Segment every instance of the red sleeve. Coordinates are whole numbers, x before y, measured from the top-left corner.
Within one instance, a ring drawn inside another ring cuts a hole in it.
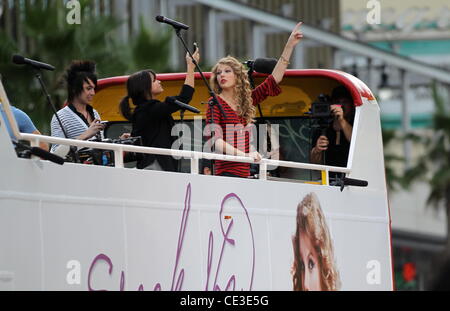
[[[223,117],[218,106],[216,105],[215,104],[211,110],[211,106],[208,105],[206,116],[206,125],[212,124],[211,123],[211,114],[213,118],[213,123],[221,127],[223,121]],[[215,132],[216,138],[221,138],[223,137],[222,132],[221,130]],[[208,139],[210,138],[210,132],[208,129],[205,134]],[[209,102],[212,98],[211,98],[207,101]],[[212,109],[212,114],[211,112]]]
[[[282,92],[281,89],[277,83],[272,75],[269,75],[264,81],[264,82],[254,89],[252,93],[253,104],[256,105],[263,101],[269,96],[276,96],[280,94]]]

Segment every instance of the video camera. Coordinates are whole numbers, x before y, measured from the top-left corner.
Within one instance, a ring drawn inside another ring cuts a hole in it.
[[[94,149],[85,147],[80,149],[75,152],[76,158],[75,160],[70,153],[66,158],[66,162],[70,162],[103,166],[115,166],[114,157],[114,152],[110,150]],[[136,137],[132,137],[125,139],[114,139],[92,140],[98,142],[118,144],[142,146],[142,139],[140,135]],[[131,162],[135,160],[135,153],[127,153],[125,157],[124,162]]]
[[[309,114],[312,119],[318,120],[318,127],[323,130],[326,130],[333,121],[334,117],[331,109],[332,101],[330,95],[320,94],[317,99],[317,100],[312,103],[311,108]]]
[[[311,106],[310,115],[312,118],[321,119],[333,119],[333,114],[332,116],[331,108],[332,102],[330,96],[324,94],[320,94],[315,102],[313,102]]]

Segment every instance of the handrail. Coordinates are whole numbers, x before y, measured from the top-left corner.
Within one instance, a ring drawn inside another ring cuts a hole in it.
[[[350,173],[350,169],[346,168],[304,163],[264,159],[259,162],[255,162],[252,158],[246,157],[225,155],[213,153],[208,153],[192,151],[136,146],[97,142],[78,140],[54,137],[42,135],[28,134],[19,132],[16,121],[12,114],[10,104],[0,79],[0,102],[3,102],[7,117],[13,129],[15,128],[14,134],[17,140],[27,140],[34,146],[39,146],[40,141],[52,144],[94,148],[104,150],[109,150],[114,151],[114,160],[115,167],[124,168],[123,156],[123,152],[131,152],[182,157],[191,159],[191,174],[199,174],[198,159],[220,160],[247,163],[254,163],[260,166],[260,180],[267,180],[267,166],[276,166],[319,171],[331,172]],[[323,184],[328,185],[328,177]]]
[[[263,159],[259,162],[254,162],[252,158],[247,157],[226,155],[193,151],[160,148],[126,145],[69,139],[47,136],[43,135],[27,134],[21,133],[21,139],[29,141],[34,145],[39,145],[40,141],[53,144],[93,148],[97,149],[114,151],[115,167],[123,168],[123,152],[130,152],[162,155],[182,157],[191,159],[191,174],[199,174],[198,165],[197,161],[201,159],[218,160],[246,163],[252,163],[260,165],[260,180],[267,180],[267,166],[276,166],[300,169],[331,172],[349,173],[352,171],[348,168],[338,167],[288,161],[281,161],[277,160]]]

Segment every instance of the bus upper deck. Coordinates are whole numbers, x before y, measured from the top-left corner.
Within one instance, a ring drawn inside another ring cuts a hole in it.
[[[0,259],[1,289],[18,290],[303,290],[393,290],[390,219],[385,180],[379,108],[369,89],[357,79],[345,73],[326,70],[293,70],[287,72],[281,87],[284,93],[261,104],[264,119],[280,126],[280,143],[290,147],[279,160],[264,159],[256,164],[260,169],[259,179],[241,179],[199,174],[199,160],[203,158],[250,162],[250,158],[183,150],[174,150],[98,142],[93,142],[17,133],[15,138],[27,140],[37,146],[39,141],[114,151],[114,167],[68,163],[61,166],[35,158],[25,159],[16,156],[3,119],[0,114],[0,246],[4,251]],[[331,167],[307,163],[311,119],[305,114],[319,94],[329,94],[337,85],[343,85],[351,92],[356,109],[347,167]],[[348,187],[343,191],[326,183],[322,185],[294,182],[295,178],[285,178],[286,183],[269,179],[270,165],[309,171],[341,172],[352,178],[368,181],[368,187]],[[94,104],[103,119],[110,121],[110,137],[129,126],[118,113],[118,102],[125,92],[124,85],[126,77],[101,80]],[[124,168],[123,151],[183,156],[190,161],[189,174]],[[312,265],[304,260],[309,245],[314,245],[310,256],[323,277],[319,283],[306,284],[303,267]],[[166,94],[177,94],[184,78],[184,74],[164,74],[157,77],[163,81]],[[206,108],[202,103],[210,96],[198,81],[195,96],[191,103],[204,113]],[[2,104],[8,110],[7,94],[0,92]],[[185,123],[195,122],[195,116],[186,112]],[[10,124],[15,120],[8,114]],[[256,83],[264,78],[256,76]]]
[[[350,93],[356,108],[355,119],[355,125],[346,168],[352,169],[354,158],[356,150],[366,151],[370,150],[371,156],[366,155],[361,161],[372,161],[371,166],[381,161],[380,165],[375,165],[377,170],[384,166],[382,156],[381,127],[376,124],[379,113],[378,106],[370,89],[361,81],[353,76],[341,71],[340,70],[288,70],[281,84],[282,94],[267,99],[257,108],[256,123],[257,127],[268,124],[277,126],[279,153],[276,159],[293,163],[310,163],[310,152],[313,142],[313,134],[318,126],[318,120],[310,117],[311,104],[316,101],[320,95],[330,95],[337,86],[344,86]],[[99,80],[97,92],[93,104],[94,108],[99,112],[103,119],[109,121],[105,132],[107,137],[116,138],[123,132],[131,132],[131,125],[129,121],[125,120],[119,111],[119,102],[126,94],[126,85],[127,75]],[[189,126],[189,132],[192,137],[188,148],[183,144],[184,150],[202,151],[206,142],[203,134],[199,137],[193,134],[198,129],[202,134],[205,126],[205,118],[208,107],[207,100],[210,96],[209,91],[202,82],[199,74],[197,74],[196,90],[190,105],[201,111],[198,115],[188,111],[184,111],[184,124]],[[269,178],[280,180],[301,181],[325,183],[325,174],[307,169],[279,167],[269,172]],[[166,95],[173,95],[177,94],[185,77],[184,73],[158,74],[158,79],[163,83]],[[365,134],[360,133],[367,131],[367,127],[360,129],[360,118],[366,118],[366,114],[373,123],[372,132]],[[369,181],[376,172],[367,172],[365,176],[357,173],[351,174],[354,178],[358,178]],[[255,85],[261,83],[266,76],[261,74],[254,74]],[[182,161],[181,172],[190,172],[189,161]],[[380,172],[377,183],[377,187],[383,187],[384,181],[384,172]],[[177,112],[173,116],[175,120],[180,121],[180,116]],[[206,72],[205,76],[208,80],[212,74]],[[263,128],[259,127],[259,134],[263,133]],[[361,116],[361,111],[371,111],[366,113]],[[367,140],[360,135],[367,135]],[[257,168],[251,171],[258,172]],[[362,141],[356,144],[356,140]]]

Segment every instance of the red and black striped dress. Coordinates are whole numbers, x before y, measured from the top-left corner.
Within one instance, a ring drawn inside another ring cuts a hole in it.
[[[222,130],[222,134],[216,131],[215,138],[221,138],[235,148],[249,154],[250,131],[247,126],[246,120],[238,116],[237,114],[222,98],[218,97],[219,100],[226,114],[227,118],[225,119],[217,106],[214,106],[213,111],[214,111],[213,116],[214,124],[218,124]],[[281,93],[281,89],[271,74],[261,84],[252,91],[253,106],[263,102],[268,96],[276,96]],[[248,177],[250,174],[250,163],[243,163],[217,160],[215,163],[215,175],[221,175],[224,173],[229,173],[241,177]],[[211,124],[211,109],[208,109],[206,117],[206,124]]]

